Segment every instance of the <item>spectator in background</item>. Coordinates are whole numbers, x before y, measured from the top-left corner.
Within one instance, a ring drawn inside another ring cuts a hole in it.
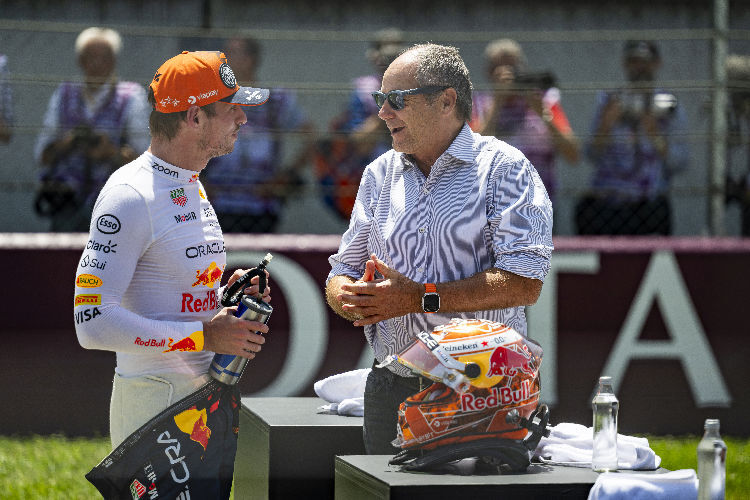
[[[115,69],[122,42],[119,33],[109,28],[90,27],[81,32],[76,39],[75,48],[78,63],[83,73],[83,82],[65,82],[59,85],[51,97],[34,153],[36,161],[42,165],[41,185],[36,196],[35,207],[39,215],[51,217],[51,231],[88,231],[92,207],[97,194],[110,174],[117,168],[138,156],[138,152],[145,150],[149,143],[148,121],[149,111],[145,90],[137,83],[118,80]]]
[[[373,73],[355,78],[352,83],[353,88],[346,109],[333,119],[330,129],[333,137],[320,142],[316,157],[316,174],[323,190],[325,203],[335,211],[345,221],[350,217],[362,173],[365,167],[379,156],[390,149],[391,143],[387,128],[384,123],[378,116],[378,109],[372,97],[371,93],[380,89],[383,74],[388,66],[405,48],[402,31],[393,27],[378,32],[366,54],[374,69]]]
[[[243,107],[248,122],[239,129],[239,137],[232,153],[212,159],[202,177],[224,232],[243,232],[250,233],[273,232],[278,225],[284,203],[289,196],[298,191],[304,182],[305,169],[311,161],[314,144],[314,129],[298,104],[295,93],[285,89],[272,89],[269,101],[262,106]],[[250,38],[232,38],[225,43],[225,53],[233,68],[238,82],[246,86],[255,86],[258,68],[261,62],[261,47],[257,40]],[[283,147],[288,145],[294,134],[302,139],[302,144],[290,163],[285,164]]]
[[[727,195],[727,202],[735,201],[739,203],[741,212],[741,236],[750,236],[750,56],[733,54],[727,57],[726,64],[729,98],[727,160],[728,160]],[[743,163],[734,172],[732,167],[739,163]]]
[[[670,203],[668,197],[669,186],[673,175],[687,167],[688,153],[686,142],[686,119],[682,108],[674,95],[656,86],[655,78],[662,61],[656,44],[651,41],[626,41],[623,53],[623,65],[628,82],[624,89],[613,92],[599,92],[591,136],[586,152],[595,169],[591,192],[584,196],[576,206],[576,224],[578,234],[631,235],[659,234],[668,236],[672,232]]]
[[[527,73],[523,50],[518,43],[509,39],[500,39],[492,42],[484,49],[488,78],[494,88],[489,92],[474,92],[474,115],[471,127],[482,135],[495,136],[517,148],[529,159],[539,173],[553,203],[558,186],[555,168],[556,159],[560,154],[568,163],[575,164],[579,159],[579,144],[560,103],[560,92],[555,86],[555,77],[550,73]]]
[[[12,90],[8,81],[9,79],[7,67],[7,56],[0,54],[0,142],[7,143],[10,141],[12,134],[11,128],[13,124]]]

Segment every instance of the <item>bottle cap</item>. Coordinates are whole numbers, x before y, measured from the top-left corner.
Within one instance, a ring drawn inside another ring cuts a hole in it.
[[[720,426],[720,422],[719,419],[706,419],[704,425],[704,429],[714,428],[718,430]]]

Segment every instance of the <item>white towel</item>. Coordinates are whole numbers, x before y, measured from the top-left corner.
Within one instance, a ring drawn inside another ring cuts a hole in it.
[[[323,410],[341,415],[352,416],[362,416],[364,407],[364,391],[367,377],[371,370],[369,367],[365,369],[359,369],[330,376],[314,383],[314,390],[317,395],[330,403],[321,407]]]
[[[640,473],[601,473],[589,493],[588,500],[693,500],[697,499],[698,483],[695,471],[691,469],[682,469],[665,473],[644,474]]]
[[[591,427],[570,423],[562,423],[549,427],[550,437],[543,437],[536,449],[534,456],[543,463],[584,467],[591,467],[593,440],[593,432]],[[617,440],[618,456],[618,468],[633,470],[654,470],[658,468],[662,459],[649,448],[648,439],[618,434]]]

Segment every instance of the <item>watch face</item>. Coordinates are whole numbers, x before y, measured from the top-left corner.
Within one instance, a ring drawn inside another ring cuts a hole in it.
[[[423,295],[422,302],[423,310],[426,312],[437,312],[440,307],[440,296],[436,293],[427,293]]]

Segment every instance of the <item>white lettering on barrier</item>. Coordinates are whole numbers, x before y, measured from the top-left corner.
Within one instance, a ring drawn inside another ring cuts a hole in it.
[[[269,386],[253,394],[258,397],[299,395],[309,385],[315,382],[315,377],[323,363],[328,343],[328,327],[327,306],[324,302],[322,291],[322,284],[316,282],[306,270],[295,261],[275,252],[273,260],[269,267],[269,272],[274,285],[282,290],[287,303],[290,321],[289,346],[283,366],[279,374]],[[266,252],[241,251],[227,253],[227,268],[254,266],[264,258]]]
[[[673,253],[665,250],[653,254],[631,307],[602,373],[612,376],[616,391],[624,376],[630,359],[679,359],[687,377],[697,407],[711,406],[730,407],[731,398],[685,284]],[[639,340],[639,336],[654,301],[658,301],[670,340]]]
[[[672,252],[656,252],[653,256],[603,371],[612,377],[617,387],[622,381],[630,359],[680,359],[698,406],[730,406],[731,399]],[[322,288],[301,265],[282,255],[275,254],[271,271],[274,283],[282,290],[287,301],[290,318],[290,346],[280,374],[270,385],[253,396],[296,396],[312,383],[324,359],[328,338],[327,306],[323,298]],[[541,400],[552,406],[558,403],[557,384],[557,274],[569,272],[591,274],[599,272],[599,252],[562,252],[552,256],[552,265],[537,303],[527,310],[529,331],[532,338],[541,344],[544,350],[544,367],[541,371],[542,392]],[[638,338],[654,300],[658,300],[671,341],[645,341]],[[227,253],[227,267],[249,266],[262,259],[265,253],[245,251]],[[356,368],[370,368],[373,358],[371,348],[365,344]]]
[[[543,360],[543,367],[540,372],[542,390],[540,399],[552,407],[558,403],[557,381],[558,377],[557,356],[557,275],[561,273],[576,273],[595,274],[599,272],[599,256],[597,252],[554,253],[551,262],[551,268],[545,279],[543,288],[539,298],[534,306],[526,308],[529,336],[541,345],[544,353]]]

